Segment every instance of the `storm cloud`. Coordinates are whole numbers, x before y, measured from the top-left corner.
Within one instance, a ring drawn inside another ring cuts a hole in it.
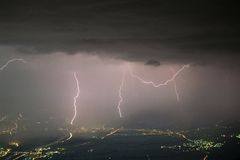
[[[145,65],[149,65],[157,67],[160,66],[160,62],[156,60],[151,59],[149,60],[145,63]]]
[[[145,62],[151,58],[161,61],[183,63],[213,64],[236,65],[239,63],[240,39],[240,24],[237,16],[239,12],[238,7],[229,1],[208,1],[204,0],[198,1],[184,0],[186,1],[167,0],[124,0],[120,1],[110,0],[96,1],[98,0],[56,0],[48,1],[24,0],[20,1],[16,0],[3,0],[0,9],[0,44],[14,47],[20,52],[34,54],[48,54],[56,52],[65,52],[69,54],[83,53],[132,61],[140,61]]]

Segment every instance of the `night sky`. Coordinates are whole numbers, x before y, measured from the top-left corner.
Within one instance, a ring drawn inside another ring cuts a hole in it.
[[[75,123],[83,125],[98,125],[118,121],[119,117],[117,112],[118,92],[122,77],[122,72],[130,65],[133,71],[146,80],[151,80],[157,83],[164,82],[172,76],[172,70],[177,71],[183,64],[190,64],[190,68],[183,71],[176,79],[177,86],[181,101],[177,102],[174,92],[174,86],[171,82],[168,86],[156,88],[143,84],[126,73],[125,83],[122,91],[123,99],[121,106],[125,123],[160,127],[180,120],[183,124],[190,125],[195,123],[237,119],[240,112],[240,73],[240,34],[239,7],[231,1],[215,0],[187,0],[181,1],[173,0],[52,0],[2,0],[0,7],[0,66],[4,65],[10,58],[24,58],[28,63],[13,62],[4,70],[0,72],[0,116],[10,115],[21,113],[32,121],[42,121],[53,117],[68,124],[73,114],[73,98],[76,93],[76,89],[73,72],[77,72],[81,91],[77,106],[78,114]]]

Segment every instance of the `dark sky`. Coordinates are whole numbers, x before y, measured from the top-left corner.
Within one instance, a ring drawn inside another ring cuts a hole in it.
[[[81,51],[88,52],[88,54],[94,54],[135,61],[146,61],[150,58],[162,61],[180,61],[184,62],[189,61],[202,64],[209,63],[216,63],[232,65],[239,63],[239,53],[240,49],[239,30],[240,26],[239,17],[239,9],[237,5],[231,1],[219,0],[186,0],[182,1],[174,0],[89,0],[20,0],[2,0],[0,10],[0,43],[3,45],[13,45],[18,47],[19,51],[26,53],[39,53],[43,54],[58,51],[65,51],[69,54],[75,53]]]
[[[78,105],[78,111],[77,122],[83,124],[91,122],[103,123],[109,123],[114,119],[118,119],[116,107],[118,100],[118,91],[122,76],[122,72],[126,63],[130,63],[134,72],[148,80],[161,83],[170,77],[172,73],[171,69],[177,70],[184,64],[191,64],[190,68],[185,70],[176,80],[177,85],[180,96],[180,103],[176,102],[173,85],[157,89],[146,86],[133,79],[127,74],[123,90],[124,101],[122,107],[125,119],[147,119],[154,124],[165,124],[170,121],[177,121],[177,117],[183,118],[185,122],[194,119],[208,121],[212,119],[237,118],[240,112],[238,95],[240,95],[240,54],[240,33],[239,6],[230,1],[221,0],[97,0],[1,0],[0,9],[0,66],[12,58],[24,58],[28,63],[13,63],[5,70],[0,72],[0,116],[21,112],[32,117],[36,121],[55,116],[63,119],[68,123],[73,113],[72,102],[76,91],[73,71],[78,72],[81,93]],[[154,112],[156,119],[152,120]]]

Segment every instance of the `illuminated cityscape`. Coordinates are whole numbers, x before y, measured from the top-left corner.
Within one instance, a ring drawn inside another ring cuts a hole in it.
[[[156,149],[160,152],[181,152],[186,154],[199,153],[203,156],[211,157],[211,153],[217,151],[221,152],[223,147],[231,142],[234,142],[236,146],[240,146],[240,138],[239,133],[235,133],[231,131],[231,127],[227,127],[222,125],[217,124],[214,128],[200,128],[185,130],[173,130],[167,129],[163,130],[155,129],[143,129],[139,128],[133,129],[121,127],[122,128],[102,127],[93,128],[81,127],[74,127],[68,132],[72,134],[70,140],[67,129],[61,128],[57,129],[62,135],[58,138],[40,146],[31,148],[26,150],[24,145],[28,146],[29,144],[22,142],[22,138],[19,137],[13,141],[11,139],[22,132],[27,134],[28,128],[23,129],[23,124],[19,123],[19,128],[14,132],[9,132],[14,130],[14,126],[4,129],[0,131],[1,136],[9,137],[10,141],[7,143],[0,146],[0,157],[4,159],[24,160],[51,159],[62,157],[67,157],[71,155],[71,153],[77,149],[81,149],[81,152],[85,151],[85,158],[90,156],[96,152],[103,146],[107,144],[111,146],[113,142],[119,145],[130,139],[134,143],[145,143],[144,141],[152,143],[155,141],[157,145],[152,149]],[[169,141],[164,142],[164,138]],[[152,156],[149,152],[147,156]],[[218,133],[218,134],[211,132],[213,131]],[[144,149],[142,148],[137,148],[138,149]]]

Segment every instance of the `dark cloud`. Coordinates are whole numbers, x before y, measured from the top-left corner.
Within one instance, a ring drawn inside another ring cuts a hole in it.
[[[96,54],[100,56],[107,56],[124,59],[132,61],[145,61],[151,58],[157,59],[161,61],[174,61],[184,63],[185,61],[197,63],[214,63],[219,60],[221,64],[238,64],[240,58],[238,54],[240,50],[240,34],[239,30],[240,26],[238,14],[239,12],[238,6],[229,1],[218,0],[220,1],[208,0],[195,1],[187,0],[183,1],[171,0],[123,0],[119,1],[113,0],[105,0],[101,1],[95,0],[54,0],[50,1],[46,0],[39,1],[35,0],[3,0],[1,4],[0,13],[0,44],[5,45],[15,46],[21,51],[36,54],[51,53],[57,51],[62,51],[71,54],[79,52],[84,52],[88,54]]]
[[[157,67],[160,66],[160,62],[156,60],[152,59],[148,60],[145,64],[145,65],[149,65]]]

